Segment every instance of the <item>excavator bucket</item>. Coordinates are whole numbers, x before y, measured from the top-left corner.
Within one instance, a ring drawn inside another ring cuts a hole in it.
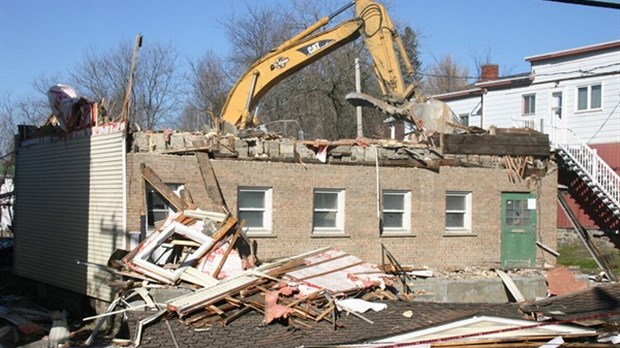
[[[420,103],[409,101],[401,105],[393,105],[381,99],[362,93],[348,93],[345,98],[354,106],[373,107],[388,115],[400,120],[408,121],[414,124],[419,132],[427,136],[437,133],[454,133],[460,124],[460,120],[447,104],[434,98]]]

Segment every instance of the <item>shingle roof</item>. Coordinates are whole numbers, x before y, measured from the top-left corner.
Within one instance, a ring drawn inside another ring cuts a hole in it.
[[[297,347],[313,345],[346,344],[362,343],[412,331],[448,323],[478,315],[495,316],[522,320],[523,312],[541,312],[558,320],[571,320],[585,318],[595,318],[609,322],[620,322],[620,284],[603,286],[592,287],[586,290],[563,296],[559,296],[521,305],[511,304],[456,304],[421,302],[388,301],[386,310],[378,312],[367,312],[362,315],[375,323],[371,324],[351,315],[343,314],[337,321],[339,327],[334,331],[331,323],[325,321],[317,322],[304,322],[308,327],[299,325],[295,326],[278,323],[265,326],[261,324],[263,316],[255,312],[249,313],[225,327],[217,325],[203,331],[197,331],[175,318],[168,320],[168,324],[163,320],[144,328],[141,347],[149,348],[158,347],[176,347],[167,326],[169,323],[177,343],[181,347],[211,347],[216,348],[233,347],[237,348],[284,347]],[[408,318],[402,314],[408,310],[414,314]],[[136,324],[133,319],[129,324]],[[135,326],[131,327],[133,334]]]
[[[361,343],[415,330],[455,321],[477,315],[490,315],[516,319],[522,317],[516,304],[452,304],[420,302],[389,301],[387,309],[379,312],[365,312],[364,316],[375,323],[371,324],[351,315],[343,314],[337,321],[339,327],[334,331],[331,323],[325,321],[317,322],[303,322],[310,327],[295,327],[278,323],[265,326],[260,325],[264,316],[254,312],[247,314],[225,327],[214,326],[205,331],[198,332],[187,326],[175,318],[168,321],[178,345],[182,347],[233,347],[237,348],[284,347],[299,347],[304,345]],[[168,329],[166,322],[162,320],[144,329],[140,347],[176,347]],[[402,314],[407,311],[412,311],[413,315],[409,318]],[[131,325],[131,333],[135,332],[135,326]]]
[[[521,309],[526,312],[541,312],[546,316],[561,320],[571,320],[587,318],[598,319],[603,321],[620,323],[620,283],[604,285],[593,287],[577,292],[561,296],[552,297],[532,303],[522,304]]]

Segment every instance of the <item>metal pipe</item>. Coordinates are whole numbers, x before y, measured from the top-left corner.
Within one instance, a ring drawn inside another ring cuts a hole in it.
[[[333,13],[328,16],[329,21],[330,20],[337,16],[355,4],[355,1],[351,1],[350,3],[337,10]]]
[[[242,116],[242,122],[241,126],[244,127],[247,125],[248,121],[248,115],[250,115],[250,108],[252,100],[254,96],[254,93],[257,82],[257,79],[259,75],[259,71],[254,71],[249,93],[246,102],[246,104],[244,112]]]

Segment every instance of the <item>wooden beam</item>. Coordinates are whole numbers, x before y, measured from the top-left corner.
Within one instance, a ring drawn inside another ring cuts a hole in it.
[[[187,204],[177,195],[173,192],[171,188],[161,180],[159,176],[148,166],[144,164],[141,165],[142,171],[142,175],[149,184],[154,187],[157,192],[161,194],[177,211],[182,211],[188,208]]]
[[[217,178],[214,171],[210,161],[211,161],[207,153],[201,152],[194,152],[197,159],[202,179],[207,192],[208,196],[216,207],[220,209],[227,213],[228,209],[218,183]]]
[[[444,138],[443,150],[445,154],[463,154],[486,155],[534,156],[550,157],[550,148],[548,135],[544,134],[499,134],[495,135],[485,134],[446,134]]]
[[[521,303],[526,301],[524,297],[516,285],[507,273],[499,269],[495,269],[496,272],[506,287],[510,292],[512,296],[517,303]]]
[[[228,247],[218,265],[216,269],[213,273],[212,276],[213,278],[218,279],[217,278],[227,259],[232,250],[233,250],[238,238],[240,237],[240,231],[238,228],[237,230],[231,239],[229,247]]]

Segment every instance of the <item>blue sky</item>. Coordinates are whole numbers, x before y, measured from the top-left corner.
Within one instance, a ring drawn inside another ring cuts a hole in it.
[[[201,56],[208,50],[213,50],[224,56],[230,49],[219,21],[234,16],[242,16],[248,3],[252,6],[290,6],[290,0],[188,0],[180,1],[158,0],[54,0],[0,0],[0,92],[11,92],[15,97],[34,93],[31,84],[39,76],[65,76],[76,67],[90,46],[98,51],[116,48],[121,41],[132,42],[138,32],[143,34],[145,46],[149,42],[170,43],[176,47],[181,57],[193,59]],[[489,51],[503,74],[526,72],[530,69],[523,57],[620,39],[620,11],[538,0],[384,0],[394,21],[413,27],[419,33],[423,65],[427,66],[447,54],[470,68],[470,74],[474,74],[472,55]],[[334,24],[349,18],[349,12],[336,17]],[[345,5],[349,0],[334,1],[335,8]]]

